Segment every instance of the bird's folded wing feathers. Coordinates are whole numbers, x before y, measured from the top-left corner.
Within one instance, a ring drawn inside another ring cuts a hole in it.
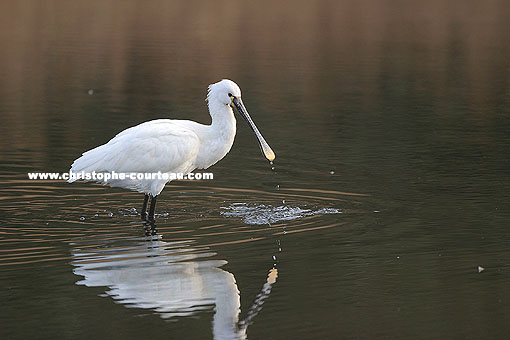
[[[199,139],[193,130],[167,120],[159,120],[149,122],[124,130],[106,144],[86,152],[72,164],[73,171],[119,172],[178,172],[183,168],[191,168],[199,148]]]

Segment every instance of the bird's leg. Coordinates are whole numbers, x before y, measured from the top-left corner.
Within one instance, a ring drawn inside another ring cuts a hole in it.
[[[155,221],[154,215],[155,213],[155,208],[157,199],[157,195],[152,197],[150,206],[148,220],[151,221]]]
[[[142,225],[145,232],[145,236],[149,237],[152,236],[157,236],[157,231],[155,223],[152,221],[145,220]]]
[[[144,200],[142,208],[141,215],[142,220],[146,220],[147,218],[147,208],[149,197],[149,195],[145,193]]]

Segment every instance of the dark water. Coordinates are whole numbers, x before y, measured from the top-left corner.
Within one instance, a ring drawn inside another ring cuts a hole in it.
[[[0,6],[0,307],[0,339],[401,339],[504,339],[510,331],[510,41],[509,6],[507,1],[409,1],[271,2],[142,1],[70,2],[4,1]],[[27,180],[28,171],[64,172],[81,152],[103,143],[124,128],[155,118],[180,118],[209,122],[204,99],[207,84],[229,77],[242,86],[244,103],[277,155],[274,172],[260,154],[255,139],[240,119],[235,145],[226,158],[212,168],[214,181],[172,183],[163,191],[158,205],[157,234],[149,238],[136,214],[143,201],[139,194],[90,184]]]

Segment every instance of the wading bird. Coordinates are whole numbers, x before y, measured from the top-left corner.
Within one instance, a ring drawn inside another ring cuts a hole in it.
[[[205,125],[192,121],[184,120],[159,119],[146,122],[122,131],[107,143],[86,152],[73,162],[70,171],[74,173],[89,174],[93,173],[112,174],[152,173],[173,174],[180,173],[187,174],[196,169],[206,169],[218,162],[229,152],[233,144],[236,131],[236,121],[233,110],[234,106],[247,122],[257,138],[263,155],[271,162],[276,156],[257,128],[250,116],[241,99],[241,91],[237,84],[230,80],[224,79],[208,87],[207,103],[212,120],[211,125]],[[121,178],[105,178],[96,182],[132,190],[145,194],[141,214],[142,218],[153,222],[157,197],[170,180],[159,177],[145,179]],[[147,213],[148,197],[152,197],[148,214]],[[67,182],[72,183],[77,178],[70,178]]]

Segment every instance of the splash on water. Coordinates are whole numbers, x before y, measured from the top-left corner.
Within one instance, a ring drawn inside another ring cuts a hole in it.
[[[223,211],[221,211],[222,216],[242,218],[246,224],[254,224],[258,225],[298,219],[304,217],[325,214],[337,214],[341,213],[341,209],[331,208],[314,209],[310,208],[286,206],[279,206],[275,207],[270,205],[241,203],[234,203],[227,207],[222,207]]]
[[[140,215],[137,210],[136,208],[120,208],[122,209],[118,209],[119,214],[123,216],[138,216]]]

